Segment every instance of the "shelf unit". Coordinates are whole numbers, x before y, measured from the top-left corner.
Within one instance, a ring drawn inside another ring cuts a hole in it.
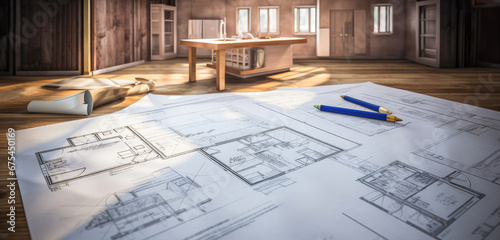
[[[172,6],[168,6],[163,4],[151,4],[151,60],[163,60],[176,57],[177,49],[175,44],[177,40],[176,31],[176,7]]]
[[[245,79],[246,78],[272,74],[289,71],[293,64],[293,58],[292,45],[279,45],[275,46],[256,47],[259,49],[261,48],[265,51],[264,58],[264,65],[259,68],[254,68],[252,65],[252,61],[255,48],[251,47],[238,50],[228,50],[227,58],[231,57],[231,60],[226,62],[225,72],[230,75]],[[207,63],[207,67],[216,69],[216,59],[214,55],[212,55],[212,63]],[[245,58],[245,63],[238,64]],[[231,67],[227,65],[231,63]],[[236,56],[238,58],[232,58]],[[238,63],[234,65],[236,61]],[[240,69],[244,66],[244,69]]]
[[[163,17],[164,23],[164,53],[173,53],[174,51],[174,38],[175,20],[174,15],[175,17],[175,10],[169,9],[163,9],[164,13],[164,19]]]
[[[239,49],[227,49],[226,52],[226,67],[228,67],[240,70],[246,70],[251,69],[251,48],[241,48]],[[216,58],[215,51],[212,51],[212,63],[215,64],[216,60]]]
[[[438,67],[439,65],[439,2],[435,1],[424,1],[420,2],[417,2],[418,24],[417,41],[418,45],[417,52],[417,61],[429,65]]]
[[[415,41],[416,45],[415,50],[415,61],[422,64],[440,68],[457,66],[457,28],[458,24],[457,11],[457,1],[439,0],[416,0],[415,11],[416,19],[412,23],[415,27]]]

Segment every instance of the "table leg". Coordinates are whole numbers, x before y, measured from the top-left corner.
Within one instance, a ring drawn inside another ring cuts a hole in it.
[[[188,53],[189,71],[189,82],[195,82],[196,80],[196,48],[194,47],[189,47],[188,49]]]
[[[224,49],[222,50],[215,50],[216,52],[216,89],[220,91],[225,90],[225,62],[226,62],[225,58],[226,54],[226,50]]]

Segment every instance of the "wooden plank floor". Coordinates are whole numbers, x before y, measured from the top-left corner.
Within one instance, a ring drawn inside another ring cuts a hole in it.
[[[494,110],[500,111],[500,69],[482,68],[440,69],[421,65],[405,60],[295,60],[291,71],[264,77],[242,79],[226,76],[226,92],[246,92],[265,91],[281,88],[295,88],[348,83],[359,83],[368,81],[387,86],[411,91],[462,103],[466,103]],[[53,100],[73,94],[80,91],[57,91],[41,87],[45,84],[67,78],[65,77],[26,77],[16,76],[10,77],[0,76],[0,134],[6,134],[9,127],[18,130],[73,120],[83,119],[88,117],[45,114],[31,114],[26,111],[27,104],[33,100]],[[175,95],[215,93],[215,70],[205,67],[207,60],[199,59],[197,65],[197,83],[188,83],[188,60],[183,58],[164,61],[156,61],[95,77],[100,78],[133,79],[137,77],[152,79],[158,83],[154,93]],[[0,137],[0,179],[2,187],[0,187],[0,239],[28,239],[29,236],[18,188],[15,193],[16,223],[15,234],[7,231],[7,214],[11,205],[6,204],[11,191],[6,187],[8,174],[7,161],[7,143],[5,137]],[[144,94],[111,103],[95,109],[90,117],[111,113],[122,109],[140,99]]]

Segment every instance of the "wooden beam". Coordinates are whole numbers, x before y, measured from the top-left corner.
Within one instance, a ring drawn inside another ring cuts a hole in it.
[[[196,48],[194,47],[189,47],[188,49],[188,53],[189,71],[189,82],[195,82],[196,80]]]
[[[91,57],[92,57],[91,50],[91,37],[92,39],[91,30],[92,21],[91,12],[91,0],[83,0],[83,17],[80,19],[83,19],[83,24],[80,26],[83,26],[83,46],[81,47],[82,51],[80,56],[83,55],[81,67],[82,67],[82,73],[85,75],[91,75],[91,66],[92,62]]]
[[[216,50],[216,89],[220,91],[225,90],[225,65],[226,61],[225,58],[226,54],[226,50],[222,49],[224,50]]]
[[[93,71],[97,70],[97,33],[96,26],[97,28],[96,15],[96,11],[95,0],[90,0],[92,1],[91,6],[91,71]]]

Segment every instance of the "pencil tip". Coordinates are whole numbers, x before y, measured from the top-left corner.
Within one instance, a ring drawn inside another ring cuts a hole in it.
[[[320,105],[314,105],[315,108],[320,109]]]
[[[399,121],[404,121],[402,119],[395,117],[396,122]]]
[[[342,99],[343,97],[344,99],[345,95],[340,95]]]
[[[391,115],[393,113],[391,111],[387,110],[387,114]]]

